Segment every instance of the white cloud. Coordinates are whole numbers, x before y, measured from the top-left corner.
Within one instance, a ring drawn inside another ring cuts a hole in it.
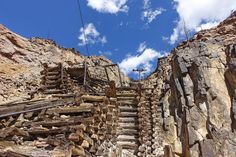
[[[202,24],[195,29],[197,31],[208,29],[209,29],[218,25],[220,23],[218,22],[207,22],[209,23]]]
[[[146,42],[142,42],[142,44],[141,42],[137,51],[137,52],[141,52],[140,53],[144,51],[145,50],[147,46],[146,47]]]
[[[151,3],[150,0],[143,0],[143,9],[147,9],[150,8]]]
[[[184,22],[185,26],[188,30],[193,32],[198,31],[202,29],[208,29],[213,27],[217,25],[218,24],[228,16],[229,16],[232,10],[236,9],[236,1],[234,0],[172,0],[175,2],[175,6],[176,10],[179,15],[179,19],[177,23],[177,26],[173,29],[173,33],[170,38],[170,43],[173,44],[184,34],[183,27]]]
[[[105,36],[101,36],[99,32],[97,30],[93,23],[90,23],[85,26],[85,29],[81,28],[80,29],[80,34],[78,38],[80,40],[79,45],[79,46],[83,46],[87,44],[85,43],[93,45],[94,44],[99,43],[103,44],[107,43],[107,40]]]
[[[112,52],[110,51],[99,51],[99,54],[105,56],[111,56],[112,54]]]
[[[177,25],[177,28],[174,28],[173,33],[170,37],[170,42],[171,44],[175,44],[175,43],[178,39],[179,38],[179,34],[180,32],[178,31],[181,31],[179,27]]]
[[[155,63],[153,64],[157,64],[156,63],[158,57],[162,57],[164,56],[162,53],[158,52],[155,50],[151,48],[147,48],[146,44],[144,43],[142,43],[139,45],[138,52],[140,49],[141,53],[142,54],[136,55],[129,55],[119,63],[119,65],[121,69],[125,74],[129,74],[132,73],[132,70],[138,68],[143,68],[147,70],[146,73],[151,73],[149,72],[153,70],[152,62],[154,61]]]
[[[90,7],[98,11],[99,12],[104,13],[108,13],[115,14],[119,12],[123,12],[127,13],[129,9],[129,8],[126,4],[128,0],[87,0],[88,3],[86,4]]]
[[[151,8],[151,4],[150,0],[143,0],[143,11],[141,15],[141,19],[147,23],[145,24],[148,24],[154,21],[157,17],[157,16],[162,14],[165,10],[166,9],[161,8],[157,8],[155,9]]]
[[[142,17],[141,18],[142,20],[147,22],[148,24],[154,21],[157,17],[157,16],[162,14],[165,9],[161,8],[157,8],[157,9],[152,10],[154,9],[149,9],[142,12]]]
[[[164,41],[168,41],[170,39],[168,37],[164,36],[162,36],[162,40]]]

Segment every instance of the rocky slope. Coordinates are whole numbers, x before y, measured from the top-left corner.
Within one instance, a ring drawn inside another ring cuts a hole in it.
[[[105,65],[112,64],[112,62],[104,57],[101,56],[99,57],[92,56],[88,58],[81,55],[73,49],[66,49],[59,46],[53,41],[37,38],[27,39],[16,34],[12,32],[6,28],[2,25],[0,25],[0,102],[8,101],[13,100],[20,98],[28,98],[30,92],[37,90],[40,86],[40,80],[41,76],[40,73],[43,69],[43,64],[45,63],[52,66],[58,63],[62,63],[64,67],[72,72],[76,73],[77,68],[84,62],[85,58],[87,58],[89,69],[93,74],[96,77],[102,78],[106,80],[105,72],[103,67],[97,67],[95,68],[91,66],[98,65]],[[115,80],[118,84],[119,82],[118,71],[116,67],[109,67],[108,72],[111,80]],[[125,83],[130,80],[122,74],[122,78]]]
[[[236,11],[232,15],[215,28],[208,30],[204,30],[199,32],[191,39],[182,43],[174,49],[170,55],[165,58],[159,59],[158,68],[148,79],[144,81],[146,86],[154,87],[153,96],[153,101],[157,101],[162,109],[162,113],[161,124],[154,124],[152,125],[158,127],[163,131],[160,131],[158,137],[160,142],[159,146],[172,145],[174,151],[177,156],[196,157],[200,156],[205,157],[233,157],[236,153],[236,137],[235,133],[236,127]]]

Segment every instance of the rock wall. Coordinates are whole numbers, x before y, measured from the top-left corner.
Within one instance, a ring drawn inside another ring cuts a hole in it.
[[[172,51],[170,55],[165,58],[159,59],[158,68],[148,79],[144,81],[144,85],[154,87],[153,94],[154,101],[159,102],[159,105],[162,110],[162,115],[161,124],[156,123],[161,130],[158,136],[162,146],[171,144],[175,152],[176,156],[195,157],[201,156],[204,157],[219,157],[217,156],[232,157],[236,155],[236,137],[235,133],[236,125],[236,52],[236,11],[230,17],[221,23],[218,27],[208,30],[201,31],[188,41],[182,43]]]

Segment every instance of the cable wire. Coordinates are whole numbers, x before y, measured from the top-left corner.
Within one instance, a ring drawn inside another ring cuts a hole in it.
[[[85,27],[84,23],[83,16],[80,3],[80,0],[77,0],[77,3],[80,15],[80,19],[82,24],[83,32],[84,40],[86,48],[87,55],[90,56],[90,53],[89,52],[87,40],[85,32]]]

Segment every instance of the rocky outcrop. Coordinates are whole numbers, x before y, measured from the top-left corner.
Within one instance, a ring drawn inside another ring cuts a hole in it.
[[[235,133],[236,125],[236,60],[236,11],[227,19],[221,23],[218,27],[208,30],[201,31],[188,41],[182,43],[172,51],[170,55],[165,58],[160,59],[158,65],[158,69],[144,82],[146,86],[148,85],[154,87],[153,96],[153,101],[159,102],[159,106],[162,110],[162,117],[156,125],[161,130],[157,140],[161,142],[160,146],[172,145],[176,155],[197,157],[200,156],[204,157],[217,156],[231,157],[235,156],[236,150],[236,137]]]
[[[106,58],[102,56],[98,57],[94,56],[87,57],[83,56],[78,52],[73,49],[66,49],[57,45],[54,41],[37,38],[27,39],[16,34],[12,32],[6,28],[0,24],[0,102],[15,100],[19,98],[28,98],[30,93],[36,90],[40,87],[41,74],[40,73],[43,69],[45,63],[52,66],[62,62],[63,67],[73,74],[77,72],[79,67],[83,65],[85,58],[87,62],[89,70],[93,75],[95,77],[101,78],[106,80],[106,74],[104,69],[102,65],[112,64],[112,62]],[[118,85],[120,82],[117,67],[108,67],[108,72],[111,80],[115,80]],[[122,74],[122,78],[124,82],[128,82],[130,80]],[[95,65],[99,65],[101,66],[93,67]]]

